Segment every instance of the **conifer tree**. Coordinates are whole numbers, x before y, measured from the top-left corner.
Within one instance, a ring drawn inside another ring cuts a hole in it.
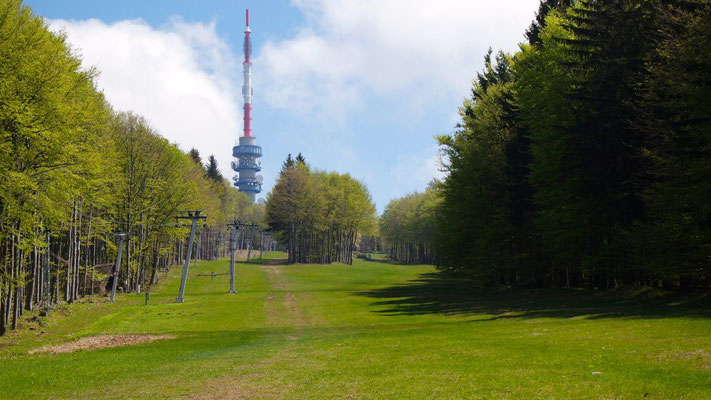
[[[207,177],[211,179],[216,182],[221,183],[224,179],[224,178],[218,168],[216,159],[215,159],[214,155],[210,155],[208,159],[208,163],[205,167]]]
[[[189,156],[193,161],[194,162],[199,165],[202,166],[202,160],[200,154],[198,150],[194,148],[191,148],[191,149],[188,153]]]
[[[683,1],[658,6],[657,35],[655,39],[656,55],[648,64],[650,72],[647,81],[648,89],[642,92],[643,99],[635,110],[635,124],[646,137],[641,152],[647,166],[640,181],[644,183],[644,198],[648,211],[645,219],[633,228],[630,233],[635,259],[644,272],[642,282],[672,288],[678,285],[688,290],[708,288],[711,278],[711,209],[709,201],[711,193],[711,104],[708,99],[711,86],[711,5],[707,3]]]

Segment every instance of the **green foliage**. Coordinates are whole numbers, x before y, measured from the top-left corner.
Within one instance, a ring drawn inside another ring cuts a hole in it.
[[[265,213],[265,220],[269,227],[289,250],[289,262],[311,262],[330,263],[336,261],[352,264],[352,252],[360,236],[371,236],[376,228],[375,207],[365,185],[346,174],[330,173],[314,171],[307,165],[303,156],[299,154],[294,161],[290,154],[284,163],[278,179],[272,191],[267,197]]]
[[[439,206],[440,198],[435,188],[431,187],[422,193],[414,193],[401,198],[391,200],[385,208],[380,220],[380,235],[392,259],[411,264],[434,264],[434,246],[437,229],[436,212]]]
[[[217,162],[214,155],[210,155],[208,162],[205,167],[207,177],[215,181],[216,182],[221,183],[224,179],[224,178],[218,168]]]
[[[528,268],[533,261],[532,243],[535,239],[531,226],[531,191],[528,181],[529,146],[526,127],[518,122],[519,112],[513,89],[513,58],[498,52],[495,63],[491,63],[491,51],[485,56],[485,70],[477,76],[472,89],[472,98],[465,101],[459,111],[462,118],[460,129],[452,136],[440,136],[439,141],[449,161],[444,167],[448,173],[439,190],[443,199],[438,211],[437,258],[438,264],[447,269],[473,273],[488,281],[497,282],[516,268]]]
[[[654,61],[649,63],[650,74],[646,83],[648,87],[638,108],[638,126],[646,138],[641,154],[649,165],[643,178],[650,183],[643,192],[648,208],[647,216],[633,228],[630,233],[636,260],[643,267],[647,276],[659,276],[670,286],[678,284],[686,288],[707,288],[711,282],[711,176],[711,104],[708,99],[711,90],[711,7],[686,2],[684,8],[660,8],[658,26],[659,40]]]
[[[538,11],[534,20],[525,33],[525,35],[530,45],[534,45],[536,46],[541,44],[541,36],[540,38],[541,31],[546,25],[546,19],[550,12],[554,10],[560,11],[570,6],[573,1],[571,0],[541,0],[540,2]]]
[[[637,101],[637,92],[644,79],[644,66],[650,50],[649,39],[652,31],[650,2],[639,5],[635,2],[621,1],[603,3],[582,1],[569,10],[559,19],[553,15],[541,35],[542,44],[536,49],[528,49],[530,56],[521,68],[522,78],[518,85],[524,121],[531,126],[532,155],[531,183],[537,189],[534,197],[537,208],[536,224],[541,234],[543,248],[554,264],[553,278],[566,285],[608,286],[615,279],[635,280],[633,276],[624,276],[631,266],[626,231],[643,213],[643,204],[633,180],[641,170],[637,150],[643,138],[629,122],[634,114],[630,106]],[[541,122],[541,114],[557,113],[555,117],[546,115]],[[554,70],[544,70],[546,64]]]
[[[93,87],[94,70],[81,71],[79,60],[72,56],[63,36],[50,34],[42,20],[33,16],[30,9],[13,0],[0,5],[0,50],[0,176],[3,181],[3,189],[0,195],[0,210],[4,224],[24,224],[27,232],[41,219],[57,219],[63,215],[59,209],[91,175],[97,156],[95,149],[101,140],[102,126],[108,115],[102,97]]]
[[[198,150],[194,148],[192,148],[188,153],[188,155],[193,162],[197,164],[202,166],[202,159],[200,155]]]
[[[527,33],[528,41],[514,57],[499,53],[492,63],[491,49],[485,57],[485,69],[474,80],[471,99],[466,100],[460,110],[462,121],[456,133],[438,138],[447,158],[447,176],[438,189],[442,199],[438,212],[436,256],[440,268],[463,272],[497,284],[579,286],[603,288],[625,283],[709,289],[711,223],[708,202],[711,197],[709,122],[709,1],[601,1],[583,0],[575,2],[542,0],[538,16]]]
[[[175,226],[173,218],[180,209],[202,209],[209,216],[208,229],[222,229],[228,219],[243,218],[247,220],[261,218],[261,207],[252,207],[247,197],[223,181],[213,156],[206,175],[195,149],[188,156],[155,132],[142,117],[129,113],[114,113],[94,84],[97,71],[82,69],[80,58],[73,54],[63,35],[50,32],[43,20],[17,0],[0,1],[0,178],[4,184],[0,196],[0,336],[9,322],[15,327],[24,309],[30,310],[40,302],[46,307],[63,299],[71,303],[81,295],[94,291],[111,267],[116,250],[113,231],[133,232],[127,244],[120,277],[124,291],[134,290],[147,283],[146,270],[152,267],[153,275],[161,262],[167,263],[167,253],[182,253],[182,242],[187,230]],[[50,268],[50,276],[45,278],[45,267]],[[52,234],[47,244],[48,230]]]

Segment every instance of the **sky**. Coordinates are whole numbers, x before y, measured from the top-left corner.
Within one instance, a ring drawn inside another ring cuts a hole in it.
[[[242,132],[242,49],[246,8],[250,9],[253,55],[253,133],[262,149],[263,198],[272,187],[287,154],[302,154],[314,169],[347,173],[366,184],[380,213],[391,199],[425,189],[432,179],[443,177],[435,135],[452,134],[459,119],[458,108],[470,93],[472,79],[483,67],[483,58],[488,48],[515,52],[538,7],[538,0],[271,0],[253,1],[231,0],[24,0],[36,13],[44,17],[52,30],[65,32],[71,45],[86,67],[96,67],[100,73],[96,84],[117,111],[131,111],[144,116],[155,130],[185,151],[197,147],[204,160],[213,153],[224,176],[236,175],[230,168],[232,149]]]

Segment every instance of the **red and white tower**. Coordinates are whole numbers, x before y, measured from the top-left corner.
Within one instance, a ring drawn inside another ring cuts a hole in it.
[[[249,11],[247,8],[246,13],[246,25],[244,43],[244,58],[243,65],[244,83],[243,87],[244,109],[244,136],[249,137],[251,136],[251,120],[252,98],[253,92],[251,78],[251,65],[252,67],[251,58],[251,30],[249,24]]]
[[[251,77],[251,30],[249,24],[249,10],[246,10],[246,25],[244,43],[244,56],[243,67],[244,83],[242,90],[244,105],[243,111],[244,127],[244,134],[239,139],[239,145],[233,148],[233,157],[237,158],[237,162],[232,161],[232,169],[238,173],[234,178],[234,184],[238,187],[240,191],[246,192],[254,202],[257,193],[261,193],[261,187],[262,177],[255,174],[261,170],[261,166],[257,160],[262,154],[261,147],[256,145],[256,137],[252,136],[251,122],[252,100],[253,93]]]

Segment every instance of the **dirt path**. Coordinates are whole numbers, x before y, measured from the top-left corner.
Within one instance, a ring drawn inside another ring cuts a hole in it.
[[[299,306],[295,295],[290,290],[291,288],[281,272],[281,266],[275,265],[269,265],[262,268],[265,272],[272,292],[267,296],[265,306],[270,322],[276,326],[294,326],[296,333],[301,333],[301,328],[308,324]]]
[[[288,351],[304,335],[304,329],[309,323],[306,319],[300,307],[296,296],[291,290],[288,279],[285,278],[280,265],[266,265],[261,267],[269,284],[269,292],[265,300],[265,308],[268,324],[275,328],[293,328],[286,336],[288,345],[268,357],[250,365],[238,365],[234,367],[234,373],[237,377],[231,374],[207,382],[204,389],[201,393],[190,395],[190,400],[215,400],[268,398],[273,399],[283,398],[282,392],[284,388],[278,385],[274,386],[267,386],[250,384],[250,379],[255,379],[267,374],[272,365],[291,360],[294,356]],[[244,371],[251,371],[245,375]],[[299,360],[293,359],[294,363]]]

